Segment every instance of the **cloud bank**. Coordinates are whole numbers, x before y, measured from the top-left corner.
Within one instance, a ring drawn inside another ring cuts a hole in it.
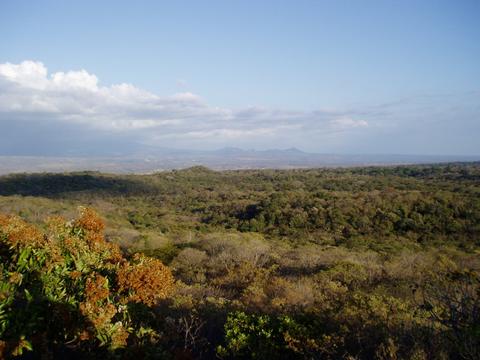
[[[231,109],[213,106],[197,95],[187,92],[164,96],[160,96],[126,83],[102,86],[97,76],[84,70],[50,73],[42,62],[25,61],[18,64],[5,63],[0,65],[0,128],[5,137],[17,136],[19,141],[23,138],[29,141],[43,140],[43,145],[64,147],[68,152],[68,144],[61,140],[62,136],[79,146],[89,138],[99,143],[103,140],[107,148],[112,142],[144,144],[152,146],[175,146],[209,148],[228,145],[258,147],[270,147],[277,143],[279,147],[302,144],[284,143],[298,141],[308,134],[325,135],[368,127],[367,120],[353,118],[344,113],[329,111],[315,111],[309,112],[252,107],[241,109]]]
[[[211,105],[199,95],[185,92],[164,97],[125,83],[103,86],[96,75],[84,70],[49,73],[43,62],[25,61],[18,64],[0,63],[0,155],[123,155],[145,153],[145,149],[167,147],[193,149],[214,149],[226,146],[261,149],[297,147],[312,152],[362,153],[445,154],[480,154],[480,146],[476,134],[480,133],[480,93],[475,91],[461,94],[425,95],[403,99],[389,103],[336,110],[305,111],[257,106],[233,109]]]

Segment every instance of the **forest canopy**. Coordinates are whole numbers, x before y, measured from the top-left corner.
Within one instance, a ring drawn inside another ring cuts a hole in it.
[[[66,357],[223,358],[430,359],[434,358],[477,359],[480,352],[480,163],[327,169],[213,171],[200,167],[142,175],[116,175],[91,172],[56,174],[17,174],[0,177],[0,353],[4,357]]]

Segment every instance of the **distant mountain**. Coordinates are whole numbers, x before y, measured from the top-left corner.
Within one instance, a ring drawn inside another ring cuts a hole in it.
[[[227,156],[233,155],[237,155],[244,154],[249,151],[234,147],[225,147],[220,149],[212,151],[212,153],[220,155],[229,155]]]
[[[273,149],[261,150],[249,149],[245,150],[240,148],[232,147],[227,147],[209,152],[204,152],[222,156],[255,156],[259,157],[264,156],[271,156],[275,157],[289,155],[287,156],[295,155],[297,156],[302,155],[306,155],[306,153],[296,148],[280,149]]]
[[[260,150],[229,147],[209,151],[205,150],[201,151],[184,149],[177,149],[149,146],[140,146],[133,149],[125,149],[124,153],[107,154],[103,156],[92,156],[88,154],[81,154],[62,156],[0,156],[0,174],[15,172],[56,172],[86,170],[120,173],[147,173],[171,169],[179,169],[197,166],[204,166],[215,170],[230,169],[265,168],[277,168],[281,169],[298,168],[361,166],[412,164],[427,163],[460,162],[480,161],[480,156],[447,156],[387,154],[326,154],[308,153],[296,148]]]

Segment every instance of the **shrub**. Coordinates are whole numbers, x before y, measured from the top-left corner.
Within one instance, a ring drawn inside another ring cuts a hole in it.
[[[0,215],[0,358],[21,355],[28,352],[65,356],[69,354],[106,353],[141,343],[144,337],[154,335],[155,329],[145,327],[146,322],[142,322],[140,308],[131,304],[141,305],[145,308],[152,306],[169,295],[173,288],[173,278],[169,269],[158,260],[139,255],[130,260],[124,257],[118,246],[105,241],[103,234],[104,222],[92,209],[80,208],[80,215],[76,220],[68,222],[60,218],[50,219],[44,232],[14,216]]]

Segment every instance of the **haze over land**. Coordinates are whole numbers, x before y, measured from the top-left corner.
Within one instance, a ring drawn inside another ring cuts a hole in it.
[[[174,169],[182,169],[195,166],[204,166],[216,170],[253,169],[281,169],[331,167],[362,166],[397,165],[480,161],[480,156],[410,155],[359,154],[355,155],[347,154],[325,154],[307,153],[294,148],[282,150],[268,150],[260,151],[231,148],[224,148],[213,151],[202,151],[163,149],[150,153],[110,157],[81,157],[0,156],[0,174],[27,172],[97,171],[111,173],[150,173]]]

